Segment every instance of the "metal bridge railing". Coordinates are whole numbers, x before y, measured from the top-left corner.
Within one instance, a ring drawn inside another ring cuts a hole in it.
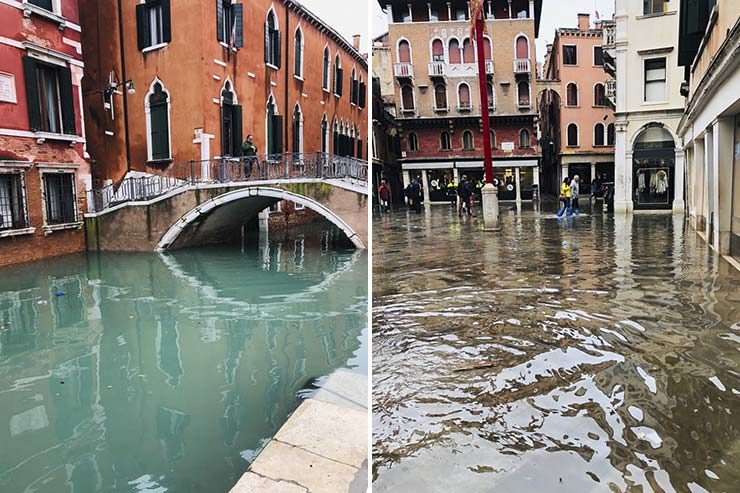
[[[337,179],[351,181],[365,186],[368,181],[368,165],[366,161],[350,157],[343,157],[325,153],[289,154],[262,156],[245,156],[237,158],[223,158],[200,161],[190,161],[177,164],[158,174],[127,178],[118,183],[91,190],[89,195],[93,212],[99,212],[116,205],[132,201],[147,201],[184,187],[194,185],[268,180],[309,179]]]

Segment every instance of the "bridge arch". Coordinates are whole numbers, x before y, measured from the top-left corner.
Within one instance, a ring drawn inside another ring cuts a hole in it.
[[[253,217],[260,211],[279,201],[286,200],[299,204],[316,212],[342,230],[350,241],[359,249],[366,249],[365,244],[351,226],[330,209],[313,199],[284,189],[278,188],[257,186],[242,188],[228,192],[213,198],[197,206],[185,214],[178,220],[164,233],[156,247],[157,252],[179,247],[187,235],[195,240],[202,231],[204,236],[212,233],[213,229],[218,227],[220,221],[230,221],[228,219]]]

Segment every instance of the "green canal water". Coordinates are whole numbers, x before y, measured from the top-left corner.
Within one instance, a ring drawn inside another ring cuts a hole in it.
[[[335,369],[348,368],[367,373],[367,253],[331,250],[321,236],[274,241],[242,251],[237,248],[202,249],[165,254],[111,254],[67,256],[49,261],[0,270],[0,492],[29,492],[226,492],[238,479],[256,455],[302,401]]]

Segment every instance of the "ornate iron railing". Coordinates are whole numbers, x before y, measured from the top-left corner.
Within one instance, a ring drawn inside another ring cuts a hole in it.
[[[190,161],[177,164],[158,174],[129,177],[116,184],[107,185],[89,192],[92,212],[99,212],[119,204],[134,201],[148,201],[184,187],[202,184],[210,184],[298,179],[336,179],[350,181],[366,187],[368,180],[368,165],[366,161],[350,157],[344,157],[323,153],[311,153],[309,154],[288,154],[264,156],[246,156],[238,158],[222,158],[203,161]]]

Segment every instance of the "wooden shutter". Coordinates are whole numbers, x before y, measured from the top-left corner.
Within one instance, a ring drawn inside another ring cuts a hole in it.
[[[217,31],[217,39],[220,43],[225,41],[224,25],[224,11],[223,0],[216,0],[216,9]]]
[[[151,124],[152,159],[157,160],[170,158],[169,139],[169,125],[167,111],[167,103],[157,105],[151,108],[150,116]]]
[[[359,80],[353,80],[352,83],[352,102],[353,102],[357,105],[359,105]]]
[[[71,70],[65,66],[58,69],[59,80],[60,100],[62,119],[63,133],[72,135],[76,135],[76,123],[74,107],[74,101],[72,87]]]
[[[145,4],[138,4],[136,7],[137,33],[138,49],[142,50],[150,46],[150,36],[148,22],[147,9]]]
[[[272,154],[283,154],[283,117],[278,115],[273,115],[273,146],[274,148]]]
[[[273,53],[273,49],[271,47],[272,36],[271,35],[271,31],[267,22],[265,22],[264,29],[264,60],[266,64],[272,64],[272,60],[271,58]]]
[[[342,96],[343,90],[343,69],[339,68],[337,70],[337,89],[336,94],[340,96]]]
[[[279,68],[281,67],[281,51],[282,47],[281,40],[281,32],[278,30],[273,31],[274,35],[273,39],[274,43],[275,56],[274,65]]]
[[[235,47],[240,48],[244,47],[243,22],[243,4],[234,4],[232,5],[234,16],[234,28],[236,35],[235,40],[233,40]]]
[[[362,144],[362,140],[358,140],[357,143],[357,150],[356,155],[357,159],[362,159],[362,148],[363,148]]]
[[[233,105],[232,108],[232,126],[233,148],[233,155],[238,157],[243,153],[241,152],[242,146],[242,105]]]
[[[25,79],[26,95],[26,99],[28,107],[29,119],[29,126],[32,132],[42,130],[38,83],[36,71],[36,60],[30,57],[24,55],[23,62]]]
[[[366,103],[366,98],[367,88],[365,83],[361,82],[359,85],[359,95],[358,93],[359,99],[358,105],[360,108],[364,108]]]
[[[162,30],[163,42],[167,43],[171,42],[171,11],[170,0],[161,0],[162,14]]]

